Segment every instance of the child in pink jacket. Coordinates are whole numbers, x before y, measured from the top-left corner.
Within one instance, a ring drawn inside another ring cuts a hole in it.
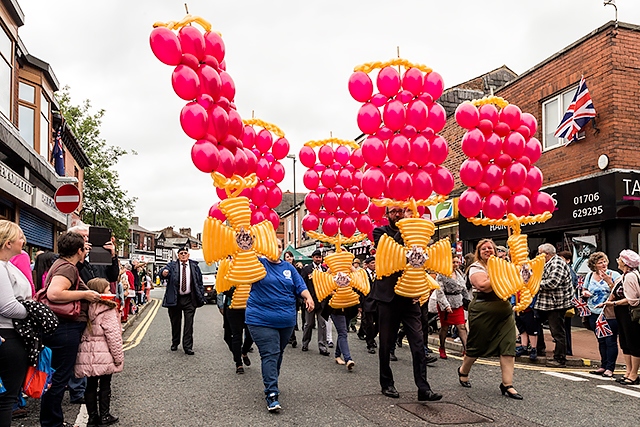
[[[89,419],[87,426],[109,425],[118,422],[118,417],[110,415],[111,381],[112,374],[123,370],[124,357],[121,325],[115,302],[110,300],[101,300],[90,304],[88,314],[89,319],[79,347],[75,367],[76,378],[87,377],[87,384],[84,396]],[[104,278],[93,278],[86,284],[89,288],[103,294],[110,294],[110,283]]]

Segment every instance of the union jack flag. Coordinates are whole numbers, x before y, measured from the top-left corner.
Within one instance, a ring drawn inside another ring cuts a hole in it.
[[[601,313],[597,319],[595,325],[595,333],[597,338],[602,338],[614,335],[613,333],[605,317],[604,318],[604,313]]]
[[[580,81],[578,88],[575,95],[555,133],[554,136],[558,138],[565,138],[567,141],[567,145],[577,139],[577,134],[590,120],[596,116],[596,111],[593,105],[585,80],[583,75]]]
[[[574,307],[579,311],[579,315],[580,317],[584,317],[588,316],[592,313],[591,312],[587,305],[587,302],[586,302],[580,298],[578,298],[574,296],[571,301]]]
[[[54,165],[56,173],[60,176],[65,176],[65,171],[64,152],[62,142],[61,129],[62,131],[62,124],[58,129],[56,135],[52,152],[52,160],[54,161]]]

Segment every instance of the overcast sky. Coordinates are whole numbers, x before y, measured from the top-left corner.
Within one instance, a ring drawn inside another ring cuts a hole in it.
[[[613,6],[603,7],[603,0],[410,0],[234,1],[190,0],[188,4],[190,14],[206,18],[225,40],[227,69],[236,83],[236,107],[243,118],[254,116],[277,125],[285,132],[295,154],[306,141],[330,137],[353,138],[360,134],[355,120],[359,105],[350,96],[346,85],[354,67],[363,63],[395,59],[397,45],[403,58],[429,66],[442,75],[447,88],[504,65],[520,74],[614,18]],[[150,51],[149,37],[154,21],[180,21],[185,15],[184,1],[160,0],[18,0],[25,14],[25,25],[18,31],[30,54],[49,63],[62,86],[69,85],[74,104],[90,99],[94,107],[106,110],[101,131],[108,143],[137,151],[139,156],[124,157],[118,166],[122,188],[138,199],[135,211],[141,226],[154,231],[167,226],[191,227],[194,234],[200,232],[209,208],[217,200],[211,178],[194,167],[189,156],[192,142],[181,130],[178,114],[185,103],[172,91],[171,68],[159,62]],[[640,0],[617,0],[619,21],[640,24]],[[293,191],[292,161],[285,159],[286,177],[280,188]],[[303,167],[297,163],[296,191],[304,191],[302,180]]]

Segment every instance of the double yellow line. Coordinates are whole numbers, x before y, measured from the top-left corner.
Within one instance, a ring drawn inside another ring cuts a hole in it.
[[[156,315],[161,305],[159,300],[155,299],[152,299],[152,304],[151,310],[123,344],[123,351],[126,351],[135,348],[141,341],[144,337],[148,329]]]

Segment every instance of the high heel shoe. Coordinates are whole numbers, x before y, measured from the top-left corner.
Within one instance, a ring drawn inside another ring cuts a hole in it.
[[[514,393],[510,393],[509,390],[515,390],[513,386],[511,385],[506,386],[501,383],[500,388],[502,395],[506,395],[511,398],[518,400],[523,400],[523,396],[516,392]]]
[[[468,378],[469,374],[462,374],[460,370],[460,367],[458,367],[457,372],[458,372],[460,385],[466,388],[471,388],[471,384],[468,379],[466,381],[461,380],[462,377],[466,377]]]

